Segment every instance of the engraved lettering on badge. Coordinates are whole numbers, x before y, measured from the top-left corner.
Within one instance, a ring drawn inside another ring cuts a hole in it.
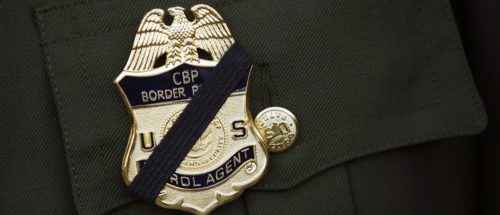
[[[175,187],[187,189],[204,188],[215,185],[225,180],[239,169],[243,167],[247,174],[251,174],[256,171],[255,154],[255,148],[251,145],[240,150],[233,155],[227,160],[219,166],[210,171],[199,174],[194,175],[190,175],[175,173],[170,177],[169,184]]]
[[[194,169],[205,167],[209,165],[220,158],[223,154],[224,149],[226,145],[227,141],[226,135],[221,115],[216,115],[216,116],[209,125],[197,141],[191,150],[182,162],[180,166],[182,168]],[[161,131],[162,138],[169,130],[180,115],[182,111],[178,111],[169,118]]]
[[[194,69],[178,71],[172,74],[172,83],[176,86],[172,88],[153,90],[145,90],[141,91],[141,97],[143,103],[155,102],[164,101],[168,101],[172,99],[184,99],[188,98],[185,87],[190,87],[193,96],[196,94],[201,86],[200,84],[195,84],[199,75],[198,70]]]
[[[155,141],[155,137],[153,132],[147,132],[143,133],[140,133],[141,149],[144,151],[149,151],[153,150],[156,144]]]
[[[239,169],[243,168],[246,174],[250,175],[254,173],[257,169],[257,165],[255,161],[255,146],[246,146],[235,153],[224,162],[216,167],[209,171],[198,174],[190,175],[192,174],[183,174],[175,172],[170,177],[168,184],[175,187],[180,188],[189,189],[204,188],[212,186],[217,184],[225,180]],[[139,168],[147,162],[145,159],[138,161]]]
[[[169,7],[166,11],[162,9],[153,9],[144,16],[137,32],[127,64],[115,81],[135,123],[132,124],[131,133],[122,163],[122,174],[127,184],[133,181],[140,169],[147,161],[147,157],[150,153],[143,149],[153,149],[171,128],[186,106],[195,95],[200,96],[199,91],[226,52],[235,43],[232,35],[220,14],[208,5],[198,4],[191,8],[193,19],[188,20],[185,9],[181,7]],[[174,173],[158,195],[155,201],[157,205],[166,208],[180,209],[197,214],[207,214],[215,208],[236,198],[246,189],[262,178],[268,163],[268,155],[260,135],[253,134],[255,123],[246,119],[249,113],[245,105],[247,98],[247,80],[251,73],[250,69],[247,75],[236,83],[230,98],[225,103],[227,110],[224,106],[205,129]],[[171,24],[164,23],[165,17],[170,15],[173,20]],[[198,55],[201,49],[203,53],[209,57]]]
[[[242,120],[237,120],[232,122],[232,131],[233,133],[232,138],[235,140],[246,139],[247,135],[246,121]]]

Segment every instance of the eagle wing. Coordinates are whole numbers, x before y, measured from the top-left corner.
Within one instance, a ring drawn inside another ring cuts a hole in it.
[[[234,40],[226,24],[220,14],[208,5],[199,4],[192,7],[191,9],[195,17],[195,21],[193,22],[193,26],[195,30],[195,38],[194,42],[196,46],[204,50],[209,52],[214,60],[219,61],[220,59],[227,50],[234,42]]]
[[[144,71],[153,69],[156,59],[169,51],[172,46],[171,42],[168,36],[169,26],[165,25],[163,21],[164,19],[164,11],[161,9],[153,9],[145,15],[140,25],[134,41],[132,50],[125,68],[126,71],[134,71],[132,72]]]

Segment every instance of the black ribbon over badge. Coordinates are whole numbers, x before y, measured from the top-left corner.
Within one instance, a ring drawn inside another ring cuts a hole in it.
[[[161,190],[167,183],[171,183],[172,178],[181,178],[175,171],[207,127],[214,118],[219,110],[233,91],[238,87],[240,80],[246,76],[252,65],[253,59],[238,43],[234,43],[223,56],[208,77],[203,85],[197,92],[176,121],[154,150],[147,160],[143,164],[138,173],[130,185],[129,188],[134,194],[150,202],[154,202]],[[203,181],[207,182],[209,175],[199,176],[197,184]],[[248,150],[248,156],[253,156],[253,150]],[[182,187],[182,183],[178,181],[177,185]],[[192,182],[188,187],[195,186]],[[215,178],[213,183],[216,183]]]

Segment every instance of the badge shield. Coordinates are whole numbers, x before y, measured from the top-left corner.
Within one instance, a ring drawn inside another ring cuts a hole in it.
[[[128,108],[132,119],[132,127],[122,164],[122,172],[125,183],[130,184],[143,164],[189,102],[203,84],[224,53],[234,41],[226,25],[218,13],[207,5],[197,5],[191,8],[195,16],[195,20],[191,22],[186,19],[183,8],[177,7],[167,9],[175,19],[170,27],[163,23],[163,10],[155,9],[146,14],[139,28],[130,57],[125,68],[115,81]],[[244,189],[256,183],[264,174],[267,164],[267,152],[263,144],[263,139],[257,131],[247,107],[247,85],[251,70],[248,74],[240,81],[219,111],[159,194],[155,201],[160,207],[179,209],[198,214],[205,214],[224,203],[239,196]],[[204,50],[213,59],[200,59],[198,54]],[[158,62],[164,62],[161,66],[154,67]]]

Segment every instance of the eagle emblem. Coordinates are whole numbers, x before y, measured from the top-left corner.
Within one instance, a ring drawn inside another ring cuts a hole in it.
[[[212,8],[206,5],[201,4],[192,7],[191,10],[195,17],[195,21],[189,21],[185,14],[185,9],[181,7],[173,7],[168,9],[169,14],[174,17],[171,25],[167,26],[164,22],[164,10],[160,9],[154,9],[147,13],[143,19],[138,31],[134,42],[132,51],[125,69],[127,71],[142,71],[152,69],[157,59],[162,56],[165,56],[166,66],[174,66],[183,62],[199,62],[198,48],[210,53],[213,60],[218,61],[229,47],[235,42],[226,24],[218,13]]]
[[[218,12],[209,6],[200,4],[190,8],[194,16],[194,21],[188,20],[183,7],[172,7],[167,10],[173,21],[169,26],[164,23],[165,10],[153,9],[146,14],[141,22],[132,46],[132,50],[124,69],[114,81],[129,111],[132,121],[131,131],[121,166],[123,178],[126,184],[130,184],[152,152],[172,126],[186,106],[201,87],[221,58],[234,42],[233,38],[226,24]],[[162,189],[155,201],[160,207],[178,209],[197,214],[206,214],[217,207],[237,197],[248,187],[256,183],[263,175],[267,166],[268,155],[262,137],[257,130],[247,108],[247,84],[251,71],[241,80],[201,136]]]

